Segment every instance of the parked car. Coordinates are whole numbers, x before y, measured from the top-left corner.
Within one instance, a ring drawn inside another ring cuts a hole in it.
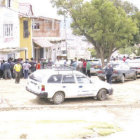
[[[118,63],[118,64],[116,63],[112,64],[113,69],[114,71],[113,70],[112,80],[119,81],[123,83],[125,83],[123,82],[127,79],[132,79],[136,80],[137,76],[137,74],[135,70],[131,69],[129,65],[123,62],[124,63]],[[106,80],[105,69],[104,67],[102,70],[98,71],[98,77],[103,80]]]
[[[91,65],[90,72],[91,75],[97,75],[97,71],[101,70],[102,66],[101,59],[92,59],[94,60],[90,60]]]
[[[140,59],[140,56],[135,56],[134,59]]]
[[[38,70],[34,72],[29,76],[26,87],[26,90],[42,98],[46,98],[48,99],[55,104],[59,104],[63,102],[66,98],[71,98],[90,97],[97,97],[98,100],[105,100],[107,97],[107,95],[111,95],[113,92],[113,90],[110,84],[107,83],[100,80],[97,81],[99,82],[96,82],[92,79],[87,77],[87,76],[80,72],[75,70],[68,70],[46,69],[45,70],[41,69],[43,70]]]
[[[140,74],[140,59],[133,59],[135,60],[131,60],[127,61],[127,63],[130,67],[130,69],[135,70],[138,77]]]

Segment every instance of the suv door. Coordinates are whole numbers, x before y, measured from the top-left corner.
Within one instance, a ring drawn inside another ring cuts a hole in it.
[[[65,96],[66,98],[77,97],[77,85],[75,81],[75,78],[73,74],[65,74],[67,75],[63,75],[62,84],[62,88],[65,93]]]
[[[96,90],[95,91],[94,86],[88,77],[84,76],[85,75],[76,74],[76,78],[78,86],[78,92],[77,90],[79,98],[80,96],[84,97],[88,96],[86,97],[91,96],[92,96],[96,94],[95,92]]]

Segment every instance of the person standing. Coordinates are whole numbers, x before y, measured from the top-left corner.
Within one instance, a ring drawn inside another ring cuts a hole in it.
[[[20,82],[21,74],[22,67],[19,61],[16,62],[18,63],[14,65],[15,79],[15,83],[19,83]]]
[[[112,82],[113,69],[111,65],[112,64],[108,64],[106,68],[105,67],[105,71],[107,82],[111,84]]]
[[[86,68],[87,76],[90,77],[91,77],[90,71],[91,65],[90,61],[87,61]]]
[[[31,73],[35,71],[36,71],[36,63],[32,57],[31,59],[32,60],[28,63],[32,66],[30,67]]]
[[[11,79],[11,69],[10,65],[6,60],[3,65],[4,78],[7,79],[7,78]]]
[[[83,73],[86,74],[86,60],[83,60],[83,64],[82,69]]]
[[[123,60],[124,63],[126,61],[126,57],[124,56],[122,60]]]
[[[37,70],[41,69],[41,65],[39,60],[36,65],[36,70]]]
[[[28,62],[28,60],[26,60],[24,64],[23,62],[23,66],[22,64],[23,68],[24,79],[27,79],[28,78],[29,70],[31,66]]]
[[[0,60],[0,79],[3,78],[3,62],[4,61]]]
[[[11,70],[11,77],[14,78],[15,78],[14,73],[13,66],[14,68],[15,62],[14,64],[13,59],[10,59],[9,62]]]

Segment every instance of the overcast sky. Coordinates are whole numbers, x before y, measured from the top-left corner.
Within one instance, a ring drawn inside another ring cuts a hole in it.
[[[52,8],[52,6],[50,2],[50,0],[20,0],[20,2],[27,3],[31,3],[33,7],[33,11],[35,15],[39,15],[49,17],[56,18],[60,18],[61,20],[61,17],[57,15],[56,9],[54,8]],[[126,0],[131,2],[140,9],[140,0]]]

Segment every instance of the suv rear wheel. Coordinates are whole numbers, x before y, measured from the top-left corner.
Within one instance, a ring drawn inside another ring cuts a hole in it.
[[[56,104],[62,104],[60,103],[64,102],[65,97],[63,92],[59,92],[61,91],[58,92],[57,91],[53,97],[53,103]]]

